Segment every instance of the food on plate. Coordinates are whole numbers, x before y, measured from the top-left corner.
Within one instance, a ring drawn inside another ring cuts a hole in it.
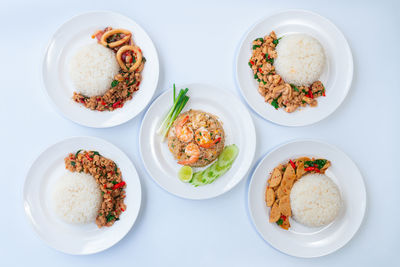
[[[189,100],[188,92],[188,88],[180,90],[177,97],[174,83],[173,90],[173,101],[172,106],[162,122],[158,130],[158,134],[161,135],[163,141],[167,136],[169,150],[177,161],[177,163],[184,166],[178,171],[178,178],[183,182],[190,183],[195,186],[205,185],[213,182],[228,171],[231,167],[238,153],[238,149],[235,144],[225,147],[225,132],[218,117],[210,113],[204,111],[191,109],[181,114],[181,112]],[[191,167],[201,168],[211,164],[206,168],[195,172]]]
[[[320,96],[325,96],[325,88],[321,81],[318,80],[324,68],[325,62],[325,56],[323,48],[319,42],[311,36],[303,34],[292,34],[278,38],[273,30],[271,33],[263,38],[258,38],[254,40],[252,44],[253,52],[248,64],[253,71],[254,77],[257,81],[259,86],[258,91],[264,97],[265,101],[272,105],[275,109],[282,108],[289,113],[293,112],[299,108],[309,105],[313,107],[317,106],[317,102],[316,98]]]
[[[173,103],[171,108],[168,113],[165,117],[158,130],[158,134],[162,136],[164,141],[165,138],[168,134],[169,130],[176,119],[189,100],[189,96],[186,95],[188,91],[188,88],[184,89],[185,90],[181,89],[177,97],[176,94],[176,88],[174,83],[173,88]]]
[[[102,201],[101,192],[96,182],[91,175],[85,173],[67,172],[56,182],[52,196],[53,197],[54,209],[59,218],[68,223],[75,224],[82,224],[95,221],[99,209]]]
[[[274,64],[276,71],[282,78],[285,82],[299,86],[309,86],[314,82],[318,80],[321,75],[325,62],[325,57],[322,45],[314,38],[305,34],[292,34],[290,35],[284,36],[276,47],[277,57],[274,62]]]
[[[141,73],[144,67],[145,59],[140,48],[133,43],[132,34],[130,31],[123,29],[114,29],[108,27],[103,30],[98,30],[91,38],[97,38],[98,42],[83,47],[72,57],[69,68],[72,81],[76,91],[73,96],[73,100],[92,110],[105,111],[111,111],[123,107],[124,103],[133,97],[134,92],[138,91],[142,78]]]
[[[193,174],[193,169],[189,166],[184,166],[179,170],[178,174],[178,178],[183,182],[190,182],[192,180]]]
[[[87,97],[92,97],[98,95],[104,95],[109,89],[111,84],[114,79],[115,75],[117,75],[120,69],[118,63],[115,59],[115,55],[113,51],[95,43],[92,43],[81,48],[72,58],[70,64],[70,76],[76,90]]]
[[[237,156],[239,151],[236,145],[232,145],[226,146],[222,152],[219,156],[216,162],[215,162],[210,166],[203,170],[204,171],[195,172],[191,181],[190,181],[195,187],[204,185],[209,184],[213,182],[218,178],[226,173],[231,167]]]
[[[73,173],[81,173],[90,174],[92,179],[96,182],[97,186],[100,191],[101,199],[101,204],[99,208],[95,210],[97,215],[95,219],[96,224],[100,228],[104,226],[112,226],[120,217],[121,213],[125,211],[127,207],[124,203],[126,183],[122,179],[122,175],[120,170],[115,162],[102,156],[96,151],[91,151],[79,150],[75,153],[70,153],[64,160],[66,169]]]
[[[322,174],[315,173],[306,175],[301,179],[295,183],[291,191],[290,200],[293,217],[296,221],[310,227],[318,227],[326,225],[332,222],[337,216],[340,210],[342,201],[338,187],[330,178]]]
[[[214,161],[217,158],[224,148],[225,138],[224,130],[218,118],[212,114],[202,111],[192,109],[179,115],[169,131],[168,138],[168,143],[169,149],[173,155],[178,160],[178,164],[191,166],[194,167],[202,167],[207,165]]]
[[[271,208],[269,222],[278,224],[282,228],[286,230],[290,228],[289,218],[294,214],[291,204],[295,197],[297,212],[299,212],[301,218],[300,223],[304,221],[309,222],[305,218],[304,214],[309,215],[309,213],[297,205],[298,203],[302,204],[304,199],[303,195],[305,190],[308,190],[313,187],[309,187],[301,186],[293,197],[291,193],[295,184],[306,175],[317,174],[323,175],[328,167],[331,165],[330,161],[323,159],[317,159],[305,157],[301,157],[294,160],[290,160],[284,164],[281,164],[274,168],[270,175],[265,192],[265,201],[267,206]],[[309,192],[310,196],[315,192],[331,194],[327,191],[323,191],[324,187],[317,189],[313,189]],[[317,196],[313,196],[314,199],[322,198],[321,203],[325,205],[325,197]],[[310,209],[316,206],[310,204]],[[329,220],[332,217],[328,217],[324,222]],[[315,220],[311,219],[313,221],[322,221],[315,219]],[[317,182],[315,186],[320,186]]]

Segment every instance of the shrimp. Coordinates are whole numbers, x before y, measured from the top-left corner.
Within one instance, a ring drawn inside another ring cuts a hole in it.
[[[194,163],[198,160],[200,155],[200,151],[199,147],[195,144],[194,143],[190,143],[186,146],[185,150],[185,154],[190,157],[186,160],[182,160],[178,162],[178,164],[185,165],[189,165]]]
[[[175,129],[177,138],[181,141],[187,143],[193,140],[193,130],[185,124],[188,121],[189,117],[188,115],[176,124]]]
[[[203,127],[200,127],[195,133],[195,139],[199,146],[205,148],[210,148],[221,140],[221,137],[216,134],[218,133],[213,133],[209,131]],[[212,139],[212,135],[214,134],[215,139]]]

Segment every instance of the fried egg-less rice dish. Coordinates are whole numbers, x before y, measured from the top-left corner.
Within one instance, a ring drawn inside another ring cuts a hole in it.
[[[174,122],[168,133],[168,143],[169,149],[179,164],[194,167],[202,167],[207,165],[214,161],[220,154],[224,148],[225,136],[224,130],[221,123],[216,116],[206,112],[198,110],[189,110],[189,111],[182,113]]]

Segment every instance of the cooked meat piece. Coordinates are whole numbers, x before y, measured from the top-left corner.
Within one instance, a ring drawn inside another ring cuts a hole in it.
[[[273,189],[269,187],[268,187],[266,191],[265,198],[266,203],[268,207],[271,207],[273,204],[275,200],[275,193]]]
[[[272,207],[270,213],[269,223],[270,222],[277,222],[279,219],[281,215],[279,207],[279,205],[275,202]]]
[[[267,182],[269,182],[269,186],[273,187],[277,186],[281,182],[282,176],[281,170],[280,172],[279,169],[275,168],[272,173],[271,176],[270,180]]]
[[[291,212],[290,199],[289,195],[286,195],[281,198],[280,199],[279,204],[279,208],[281,213],[286,216],[291,216]]]

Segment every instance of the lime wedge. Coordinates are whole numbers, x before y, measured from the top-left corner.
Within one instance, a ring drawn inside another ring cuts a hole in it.
[[[193,172],[192,168],[189,166],[184,166],[179,170],[178,175],[179,178],[182,182],[186,182],[187,183],[191,181],[192,180]]]

